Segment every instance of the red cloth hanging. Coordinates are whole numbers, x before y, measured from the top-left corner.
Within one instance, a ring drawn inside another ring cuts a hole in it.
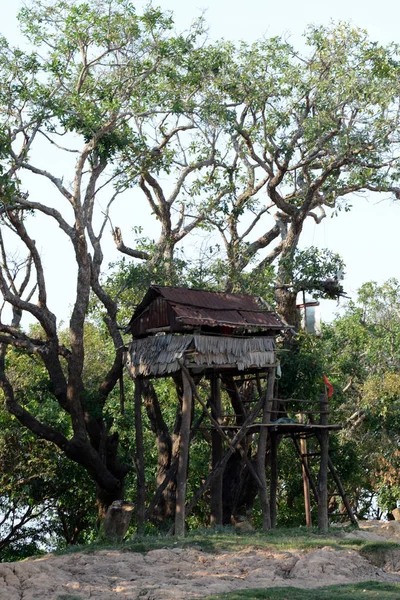
[[[323,377],[323,380],[325,385],[328,389],[328,393],[327,394],[329,399],[333,394],[334,389],[333,386],[324,373]]]

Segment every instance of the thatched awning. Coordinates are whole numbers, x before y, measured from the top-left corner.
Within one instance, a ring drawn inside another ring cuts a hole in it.
[[[157,376],[166,375],[177,371],[184,365],[193,368],[231,367],[241,371],[253,368],[265,368],[275,363],[274,340],[270,337],[239,338],[190,334],[184,335],[165,334],[135,340],[129,345],[126,358],[126,364],[132,376]]]

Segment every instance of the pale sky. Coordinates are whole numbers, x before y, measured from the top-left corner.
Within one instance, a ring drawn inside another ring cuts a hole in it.
[[[349,21],[354,25],[367,29],[371,38],[383,43],[400,42],[399,26],[400,20],[400,3],[393,0],[372,1],[338,0],[327,2],[312,0],[278,2],[266,0],[223,0],[184,2],[180,0],[161,0],[153,3],[174,13],[178,31],[184,29],[204,10],[211,39],[244,40],[250,42],[264,36],[286,35],[295,46],[301,45],[302,34],[308,24],[327,24],[331,21]],[[350,202],[353,206],[351,212],[343,214],[336,218],[327,218],[318,226],[309,220],[302,246],[316,245],[329,248],[341,254],[347,266],[344,287],[350,295],[365,281],[374,280],[381,283],[390,277],[400,278],[399,247],[400,204],[372,196],[367,199],[356,197]],[[0,0],[1,13],[0,32],[15,44],[19,41],[16,14],[22,2],[18,1]],[[68,311],[68,297],[60,282],[55,279],[52,293],[65,319]],[[336,308],[336,302],[324,303],[322,318],[328,320]],[[147,2],[138,1],[138,9]]]

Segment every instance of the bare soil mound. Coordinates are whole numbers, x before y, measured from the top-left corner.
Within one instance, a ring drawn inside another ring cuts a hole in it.
[[[287,586],[311,588],[327,585],[373,580],[400,583],[400,571],[394,570],[400,565],[395,561],[391,572],[373,564],[354,550],[340,550],[327,547],[311,551],[293,550],[286,552],[253,548],[239,551],[212,554],[193,548],[178,548],[153,550],[143,554],[104,549],[93,554],[79,553],[61,556],[49,555],[45,557],[21,562],[0,564],[0,600],[142,600],[191,599],[200,598],[208,594],[215,594],[242,589]],[[381,540],[394,538],[399,540],[397,535],[381,535],[381,524],[372,531],[362,530],[353,534],[372,533]]]

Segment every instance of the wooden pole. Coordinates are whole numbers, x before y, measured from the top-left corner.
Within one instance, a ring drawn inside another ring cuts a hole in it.
[[[212,526],[222,525],[223,517],[223,503],[222,499],[223,479],[223,471],[221,471],[211,484],[210,489],[211,494],[210,503],[210,520]],[[213,374],[211,378],[211,392],[212,414],[213,418],[219,423],[221,422],[222,407],[221,400],[221,396],[220,379],[218,374]],[[213,429],[211,434],[212,440],[212,470],[219,462],[223,456],[223,440],[218,429]]]
[[[310,498],[310,488],[309,481],[306,470],[305,463],[308,462],[306,456],[302,462],[302,475],[303,485],[304,501],[306,524],[307,527],[312,527],[311,509]],[[307,453],[307,446],[305,438],[300,438],[300,450],[303,456]]]
[[[346,509],[349,517],[353,525],[354,525],[358,528],[359,527],[358,522],[352,510],[349,502],[341,482],[336,470],[330,458],[328,458],[328,466],[332,476],[336,484]]]
[[[303,466],[306,474],[316,503],[318,504],[318,491],[311,473],[309,465],[302,453],[299,443],[294,435],[292,435],[292,439],[296,448],[296,450]]]
[[[258,475],[253,465],[247,456],[245,451],[242,447],[238,446],[239,442],[236,445],[233,443],[237,436],[232,440],[225,434],[219,420],[215,419],[212,413],[197,392],[194,381],[190,374],[189,370],[183,365],[182,369],[185,373],[191,386],[193,397],[198,400],[203,408],[204,412],[209,418],[211,422],[214,426],[220,437],[227,445],[232,454],[238,450],[245,461],[251,474],[259,487],[261,484]],[[211,480],[207,479],[209,487],[213,486],[214,479],[217,479],[220,475],[223,480],[223,471],[226,465],[226,457],[221,452],[221,458],[213,467]],[[261,406],[264,401],[262,398],[257,409],[257,415]],[[250,418],[249,423],[255,419],[255,415],[254,418]]]
[[[137,482],[137,533],[140,535],[144,533],[145,519],[145,479],[144,456],[143,434],[142,417],[142,403],[141,401],[142,385],[140,378],[135,378],[135,423],[136,445],[136,460]]]
[[[264,398],[261,398],[244,421],[240,429],[232,439],[227,451],[223,457],[208,476],[201,486],[196,492],[186,507],[186,516],[190,512],[204,493],[208,490],[214,479],[226,466],[231,456],[239,445],[248,432],[249,425],[252,424],[257,417],[264,403]]]
[[[153,513],[154,509],[159,502],[162,496],[163,491],[167,486],[170,481],[176,476],[178,467],[178,459],[179,458],[175,457],[166,473],[164,478],[162,482],[158,487],[151,501],[146,510],[145,517],[146,520],[150,519]],[[205,413],[202,413],[194,425],[191,429],[190,436],[190,442],[201,425],[203,421]],[[173,529],[170,534],[173,535]]]
[[[276,528],[277,511],[276,500],[277,495],[278,475],[277,455],[278,453],[278,437],[275,433],[270,435],[270,455],[271,459],[270,494],[270,510],[271,528]]]
[[[335,482],[337,486],[339,492],[341,496],[352,524],[358,527],[358,522],[352,510],[349,502],[341,482],[336,470],[328,454],[328,467]],[[316,430],[316,436],[319,442],[320,440],[320,432]],[[311,416],[310,418],[311,424],[315,421]]]
[[[321,429],[318,436],[319,440],[321,453],[320,464],[317,487],[318,491],[318,527],[323,532],[327,532],[329,524],[328,521],[328,492],[327,487],[329,451],[329,429]],[[329,407],[328,397],[326,387],[325,392],[321,398],[320,407],[320,425],[327,425],[328,421]]]
[[[192,391],[190,383],[184,371],[182,371],[183,388],[182,407],[182,417],[180,435],[180,446],[178,466],[177,479],[176,504],[175,525],[175,536],[184,536],[185,530],[185,506],[187,479],[187,475],[189,458],[190,430],[192,406]]]
[[[306,467],[306,464],[308,467],[307,450],[307,443],[305,437],[300,437],[300,451],[304,459],[302,462],[302,475],[303,485],[304,501],[306,524],[307,527],[312,527],[311,509],[310,494],[310,485]],[[301,423],[304,423],[304,415],[300,413],[300,419]]]
[[[261,427],[260,429],[256,461],[256,468],[259,479],[261,483],[259,490],[260,501],[262,513],[262,522],[263,530],[271,530],[271,518],[266,476],[266,470],[265,466],[268,434],[268,427]],[[264,400],[261,424],[268,424],[270,421],[274,391],[275,370],[274,366],[267,369],[268,377],[267,389]]]

